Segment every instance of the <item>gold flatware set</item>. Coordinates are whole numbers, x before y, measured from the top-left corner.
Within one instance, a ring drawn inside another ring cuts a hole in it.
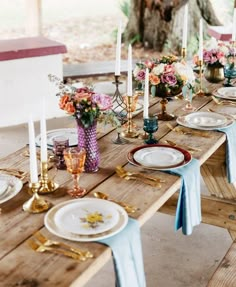
[[[11,168],[0,168],[0,172],[6,173],[10,175],[14,176],[22,180],[26,177],[28,173],[17,169]]]
[[[168,140],[165,140],[165,142],[171,146],[175,147],[178,146],[184,149],[186,149],[190,152],[192,153],[193,152],[200,152],[201,150],[202,149],[195,148],[188,145],[178,145],[176,142]]]
[[[49,252],[57,254],[60,254],[73,259],[81,261],[85,261],[89,258],[93,258],[93,254],[89,251],[84,251],[78,248],[72,247],[69,245],[62,242],[51,240],[45,237],[42,233],[38,232],[37,231],[34,235],[34,239],[29,239],[28,242],[29,245],[34,251],[42,253],[43,252]]]
[[[142,174],[142,173],[135,172],[129,171],[124,170],[121,166],[117,166],[116,168],[116,172],[118,176],[126,180],[137,180],[149,185],[153,186],[154,187],[161,188],[161,182],[163,182],[165,181],[158,178],[155,178],[151,176]]]
[[[206,133],[201,131],[193,130],[192,129],[190,130],[187,128],[178,126],[174,127],[172,127],[172,125],[168,123],[166,123],[166,126],[171,130],[178,133],[186,135],[192,135],[208,138],[212,137],[210,135]]]
[[[115,199],[110,199],[107,194],[100,192],[95,192],[94,191],[93,196],[97,198],[106,200],[116,203],[122,207],[124,208],[127,213],[134,213],[137,209],[137,207],[131,205],[121,201],[113,200]]]
[[[217,104],[220,105],[231,105],[236,106],[236,102],[228,100],[220,100],[214,96],[212,96],[213,101]]]

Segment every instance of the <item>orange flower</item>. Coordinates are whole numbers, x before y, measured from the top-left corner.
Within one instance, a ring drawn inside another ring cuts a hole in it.
[[[149,79],[150,83],[153,85],[157,85],[161,82],[160,81],[159,77],[151,73],[150,72]]]
[[[63,95],[60,99],[59,103],[59,107],[64,110],[66,104],[69,100],[69,96],[65,94],[66,95]]]
[[[74,114],[75,113],[75,109],[73,105],[73,102],[67,102],[64,109],[66,112],[70,114]]]

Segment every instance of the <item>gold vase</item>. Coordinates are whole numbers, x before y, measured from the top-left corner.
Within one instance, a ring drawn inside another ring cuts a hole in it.
[[[205,75],[206,80],[212,83],[216,83],[220,82],[224,80],[224,70],[223,66],[209,65],[207,65],[204,72],[204,77]]]

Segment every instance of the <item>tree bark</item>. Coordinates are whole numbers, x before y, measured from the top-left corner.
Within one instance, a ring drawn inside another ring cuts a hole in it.
[[[160,52],[162,52],[167,44],[169,49],[170,48],[179,52],[182,37],[183,15],[183,6],[187,3],[189,3],[189,35],[198,35],[199,17],[203,17],[208,24],[213,25],[220,25],[220,22],[217,18],[209,0],[131,0],[130,17],[126,29],[124,38],[126,42],[131,42],[138,38],[145,47],[152,48]]]

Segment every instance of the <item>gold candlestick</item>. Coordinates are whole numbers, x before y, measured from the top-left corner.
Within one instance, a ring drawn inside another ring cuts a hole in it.
[[[60,185],[56,183],[52,180],[48,178],[48,163],[46,162],[41,162],[41,178],[39,184],[40,182],[40,188],[39,186],[38,194],[46,194],[54,192],[59,186]]]
[[[184,61],[186,60],[186,55],[187,53],[186,48],[182,48],[181,52],[181,56]]]
[[[39,213],[47,211],[52,205],[51,204],[51,203],[43,199],[38,195],[38,191],[40,187],[40,183],[38,182],[36,183],[30,183],[29,186],[29,193],[34,195],[28,200],[28,201],[23,204],[23,210],[28,212],[31,213]]]
[[[202,73],[203,61],[201,60],[198,61],[199,71],[200,86],[200,90],[196,93],[196,95],[201,96],[205,96],[205,94],[202,88],[202,79],[203,75]]]
[[[138,132],[134,130],[134,125],[132,121],[132,105],[133,97],[131,96],[127,96],[127,117],[128,121],[126,125],[127,127],[126,131],[124,131],[122,132],[122,136],[126,137],[131,138],[137,137],[139,133]]]

